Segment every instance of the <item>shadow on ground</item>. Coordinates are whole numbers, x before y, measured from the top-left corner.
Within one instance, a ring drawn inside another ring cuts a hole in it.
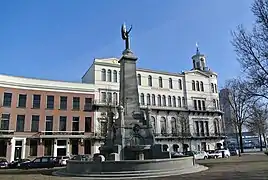
[[[20,169],[1,169],[0,172],[0,176],[3,175],[14,175],[12,176],[20,175],[18,176],[25,175],[35,175],[39,174],[41,175],[52,176],[52,172],[56,171],[60,169],[63,169],[61,168],[54,168],[50,169],[30,169],[26,170]]]

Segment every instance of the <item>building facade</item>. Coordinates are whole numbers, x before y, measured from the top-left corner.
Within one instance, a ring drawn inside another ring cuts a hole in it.
[[[0,156],[5,157],[8,161],[12,161],[18,158],[33,158],[37,156],[50,155],[56,156],[72,154],[90,154],[95,151],[94,144],[96,137],[93,132],[94,122],[94,113],[92,107],[94,100],[94,86],[87,84],[52,81],[0,75],[0,99],[1,105],[0,109],[1,113],[0,142]]]
[[[165,144],[165,147],[171,151],[205,150],[221,148],[223,145],[222,113],[219,106],[219,97],[217,83],[217,74],[206,67],[205,57],[197,50],[196,54],[192,57],[193,65],[193,69],[179,74],[143,69],[137,69],[137,78],[139,93],[139,101],[142,109],[148,108],[151,110],[150,115],[151,122],[157,142]],[[94,106],[95,111],[94,122],[95,122],[94,131],[99,132],[100,136],[104,136],[107,130],[106,113],[108,107],[114,107],[115,119],[118,115],[115,108],[119,103],[120,65],[117,58],[110,58],[108,59],[95,59],[92,65],[81,79],[84,84],[94,84],[96,88]]]

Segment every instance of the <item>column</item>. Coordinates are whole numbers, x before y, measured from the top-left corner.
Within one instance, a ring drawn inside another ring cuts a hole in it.
[[[84,154],[84,142],[80,142],[78,145],[78,154]]]
[[[14,153],[12,156],[12,145],[10,141],[8,139],[6,142],[7,146],[6,151],[6,157],[8,162],[9,162],[13,161],[14,155]]]
[[[45,142],[41,139],[40,140],[38,144],[37,155],[38,156],[43,156],[44,154],[44,152],[45,148],[43,143]]]
[[[71,155],[70,146],[71,148],[70,143],[70,139],[67,139],[66,146],[66,154],[67,156]]]
[[[54,139],[53,143],[52,147],[53,145],[53,156],[56,157],[57,155],[57,139]]]

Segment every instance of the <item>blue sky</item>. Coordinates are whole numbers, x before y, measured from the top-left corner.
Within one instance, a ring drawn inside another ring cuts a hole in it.
[[[219,83],[222,87],[226,79],[231,78],[239,74],[239,65],[236,60],[236,56],[230,43],[231,39],[230,31],[235,29],[237,25],[242,24],[250,28],[254,19],[250,10],[251,0],[142,0],[81,0],[77,1],[73,0],[1,0],[0,5],[0,59],[1,63],[0,73],[13,75],[57,80],[78,81],[91,64],[94,58],[111,57],[120,57],[124,45],[120,35],[120,27],[123,22],[134,25],[131,35],[131,48],[139,58],[138,67],[175,72],[191,69],[192,65],[191,56],[196,52],[195,43],[199,43],[200,51],[206,55],[208,66],[219,74]]]

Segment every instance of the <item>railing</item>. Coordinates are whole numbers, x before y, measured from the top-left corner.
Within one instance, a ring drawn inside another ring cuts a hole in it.
[[[0,129],[0,135],[9,135],[14,133],[16,131],[12,130],[5,130],[1,129],[3,130]]]
[[[153,133],[155,137],[191,137],[191,133]]]
[[[52,136],[61,135],[70,135],[68,136],[77,135],[84,135],[85,132],[83,131],[42,131],[41,130],[40,135],[54,135]]]
[[[205,133],[201,132],[199,133],[193,133],[193,136],[196,137],[222,137],[226,135],[223,133]]]

